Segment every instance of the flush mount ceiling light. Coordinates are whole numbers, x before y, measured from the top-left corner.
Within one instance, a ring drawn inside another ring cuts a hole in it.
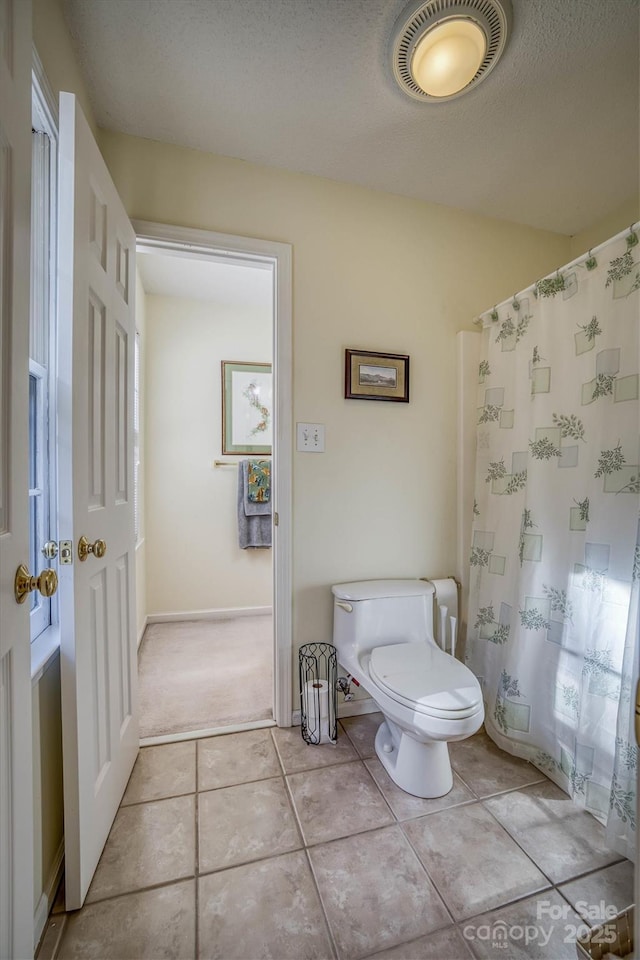
[[[393,69],[396,80],[407,94],[417,100],[440,101],[453,99],[474,87],[486,77],[496,65],[505,48],[511,25],[512,13],[510,0],[425,0],[417,5],[413,4],[399,18],[393,43]]]

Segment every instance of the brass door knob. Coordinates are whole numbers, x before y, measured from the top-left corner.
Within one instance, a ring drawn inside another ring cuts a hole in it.
[[[14,584],[14,591],[16,602],[22,605],[29,593],[37,590],[45,597],[50,597],[56,592],[58,585],[58,578],[56,572],[51,569],[45,569],[37,576],[31,576],[28,569],[24,564],[20,564],[16,572]]]
[[[106,551],[106,542],[101,539],[97,539],[94,543],[90,543],[84,535],[80,537],[78,544],[78,556],[80,561],[85,561],[89,555],[92,555],[99,559],[105,555]]]

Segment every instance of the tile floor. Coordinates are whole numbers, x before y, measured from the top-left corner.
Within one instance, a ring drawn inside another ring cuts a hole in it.
[[[374,753],[373,739],[381,714],[341,720],[337,746],[306,746],[298,728],[262,730],[142,749],[82,910],[66,915],[58,905],[40,955],[54,941],[48,955],[73,960],[157,960],[161,958],[215,960],[354,960],[376,956],[380,960],[465,960],[473,957],[575,959],[575,930],[581,922],[575,910],[602,900],[622,911],[632,900],[633,866],[605,848],[603,830],[533,766],[500,752],[483,732],[451,747],[455,786],[445,798],[424,801],[404,794],[390,780]]]

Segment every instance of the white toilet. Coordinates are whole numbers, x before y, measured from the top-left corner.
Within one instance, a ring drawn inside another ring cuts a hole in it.
[[[447,794],[454,784],[446,741],[464,739],[479,731],[484,719],[482,693],[477,679],[465,665],[439,648],[434,639],[433,630],[435,589],[429,581],[415,580],[370,580],[333,585],[334,619],[333,639],[339,662],[375,700],[385,717],[376,734],[376,753],[391,778],[405,792],[423,798],[434,798]]]

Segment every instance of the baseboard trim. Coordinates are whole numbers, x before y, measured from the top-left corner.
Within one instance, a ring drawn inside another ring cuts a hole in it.
[[[147,626],[149,621],[149,617],[145,617],[143,624],[138,633],[137,644],[137,649],[139,649],[141,643]]]
[[[35,910],[34,917],[34,948],[38,945],[42,937],[62,876],[64,865],[64,855],[65,847],[63,838],[57,851],[50,874],[44,885],[44,889]]]
[[[338,719],[374,713],[380,710],[378,704],[371,698],[359,699],[361,700],[346,701],[338,705],[337,710],[337,715]],[[299,726],[301,723],[301,710],[295,710],[292,714],[292,726]]]
[[[272,606],[260,606],[258,607],[222,608],[216,609],[156,613],[147,615],[145,624],[186,621],[210,621],[235,618],[268,615],[272,614],[273,610]]]
[[[371,698],[349,701],[340,704],[337,711],[338,719],[349,717],[369,714],[380,711],[379,705]]]
[[[160,745],[229,734],[234,733],[268,728],[277,726],[273,719],[254,721],[202,729],[188,732],[163,735],[153,737],[141,738],[139,742],[140,747]]]
[[[47,893],[43,892],[35,910],[34,919],[34,948],[37,948],[45,929],[49,913],[49,903]]]

